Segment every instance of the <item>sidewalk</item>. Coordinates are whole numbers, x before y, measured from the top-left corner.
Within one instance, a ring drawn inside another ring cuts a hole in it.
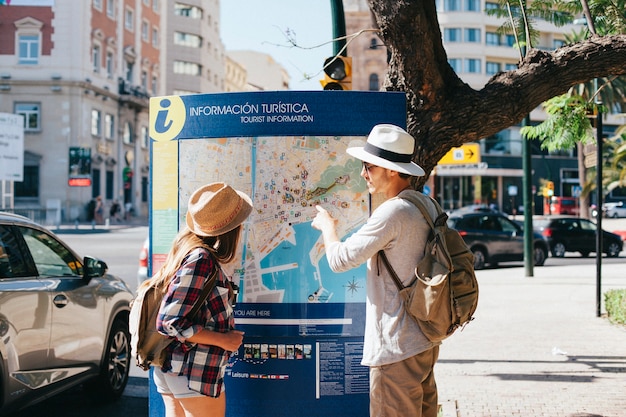
[[[461,332],[456,333],[442,345],[439,360],[435,368],[440,402],[443,406],[445,417],[537,417],[626,417],[626,328],[610,324],[607,319],[596,317],[596,265],[548,266],[534,268],[534,277],[525,277],[524,267],[504,268],[477,271],[480,288],[480,299],[475,319]],[[621,264],[602,264],[601,294],[610,289],[626,288],[626,261]]]

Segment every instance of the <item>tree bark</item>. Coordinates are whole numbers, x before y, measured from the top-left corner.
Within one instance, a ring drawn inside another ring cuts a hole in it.
[[[422,166],[428,174],[451,148],[489,136],[516,124],[544,101],[566,92],[572,86],[594,78],[626,74],[626,35],[604,36],[593,36],[588,40],[565,46],[550,52],[530,48],[517,70],[496,73],[481,90],[475,90],[461,80],[448,64],[437,16],[434,0],[368,0],[380,32],[379,36],[390,52],[389,70],[382,88],[387,91],[405,91],[407,98],[407,130],[416,139],[415,162]],[[421,188],[428,176],[419,178],[416,186]]]

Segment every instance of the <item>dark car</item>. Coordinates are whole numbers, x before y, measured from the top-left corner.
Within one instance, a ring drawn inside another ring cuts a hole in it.
[[[486,264],[496,265],[501,262],[524,261],[524,247],[523,228],[501,213],[495,212],[468,212],[460,214],[451,213],[447,224],[459,232],[474,254],[474,268],[478,270],[484,268]],[[540,234],[535,233],[533,241],[533,253],[534,265],[542,267],[549,253],[547,244]]]
[[[0,212],[0,415],[18,410],[81,383],[98,401],[113,400],[122,395],[128,380],[130,360],[130,338],[128,330],[129,303],[133,294],[122,280],[106,273],[108,267],[104,262],[88,256],[81,258],[51,232],[25,217]]]
[[[563,257],[566,252],[580,252],[583,257],[587,257],[592,252],[596,252],[597,228],[595,224],[589,220],[575,217],[552,217],[550,218],[533,220],[535,230],[541,233],[545,238],[549,245],[552,255],[556,257]],[[603,251],[610,257],[617,257],[623,248],[623,242],[620,236],[603,230]]]

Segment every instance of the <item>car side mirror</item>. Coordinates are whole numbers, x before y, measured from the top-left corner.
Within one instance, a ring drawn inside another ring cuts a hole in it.
[[[85,256],[83,261],[84,269],[84,276],[87,278],[101,277],[104,276],[108,269],[107,264],[103,261],[89,256]]]

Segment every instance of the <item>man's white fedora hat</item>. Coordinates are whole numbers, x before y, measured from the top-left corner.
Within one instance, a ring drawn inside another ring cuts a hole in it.
[[[347,153],[356,158],[374,165],[406,174],[414,176],[424,176],[425,172],[421,167],[413,162],[412,159],[415,143],[414,138],[401,128],[397,126],[389,124],[380,124],[373,127],[367,139],[365,146],[359,147],[350,147],[346,149]]]

